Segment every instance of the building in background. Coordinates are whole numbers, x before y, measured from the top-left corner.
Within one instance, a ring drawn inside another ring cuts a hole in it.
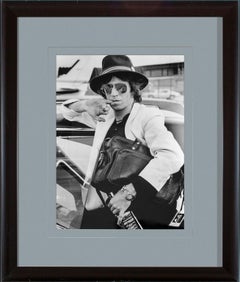
[[[164,93],[164,90],[168,90],[172,92],[177,92],[182,95],[184,94],[184,65],[183,61],[178,63],[174,63],[154,65],[144,66],[139,68],[140,72],[141,72],[149,78],[149,84],[144,90],[145,93],[149,95],[156,96],[161,96],[161,93]]]

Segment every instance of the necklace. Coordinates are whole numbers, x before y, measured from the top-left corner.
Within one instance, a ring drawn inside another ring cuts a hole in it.
[[[127,114],[120,119],[118,121],[115,117],[115,122],[116,124],[120,124],[122,121],[127,120],[127,119],[130,114],[129,112],[128,114]]]
[[[119,119],[121,120],[116,120],[116,124],[117,124],[121,123],[123,119]]]

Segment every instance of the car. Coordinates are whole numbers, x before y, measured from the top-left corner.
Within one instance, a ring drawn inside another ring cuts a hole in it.
[[[167,99],[172,100],[178,97],[184,96],[180,93],[169,88],[158,88],[160,89],[150,92],[143,92],[143,97],[154,98]]]

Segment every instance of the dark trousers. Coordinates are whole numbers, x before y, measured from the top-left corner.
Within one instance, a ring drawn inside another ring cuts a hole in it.
[[[136,199],[129,208],[129,210],[133,211],[136,217],[144,229],[169,229],[169,224],[176,213],[176,204],[169,205],[168,203],[154,199],[149,201]],[[117,221],[117,217],[113,215],[111,211],[106,207],[90,211],[84,210],[82,222],[81,229],[118,229]]]
[[[117,219],[108,208],[104,207],[105,208],[100,208],[95,210],[89,211],[85,209],[83,215],[81,227],[81,229],[118,229],[117,223]]]

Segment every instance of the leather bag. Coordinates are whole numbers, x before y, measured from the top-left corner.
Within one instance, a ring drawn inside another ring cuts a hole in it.
[[[133,141],[119,136],[114,136],[111,138],[106,138],[101,148],[92,181],[93,186],[98,187],[104,191],[104,186],[109,183],[119,188],[127,184],[131,183],[132,179],[138,175],[148,163],[153,158],[148,147],[144,145],[138,140]],[[156,193],[155,201],[164,201],[170,205],[174,203],[181,194],[184,188],[184,166],[177,173],[172,174],[160,191]]]
[[[162,202],[162,200],[166,202],[170,205],[174,203],[178,198],[181,194],[184,189],[184,166],[176,173],[172,174],[168,180],[158,193],[156,195],[156,200],[160,199]]]
[[[138,140],[133,141],[119,136],[114,136],[111,138],[106,138],[104,142],[100,151],[98,160],[95,169],[93,176],[92,182],[94,186],[104,186],[106,183],[106,181],[112,184],[120,187],[129,183],[130,183],[133,178],[138,175],[141,171],[148,163],[152,158],[148,147],[144,145]]]

